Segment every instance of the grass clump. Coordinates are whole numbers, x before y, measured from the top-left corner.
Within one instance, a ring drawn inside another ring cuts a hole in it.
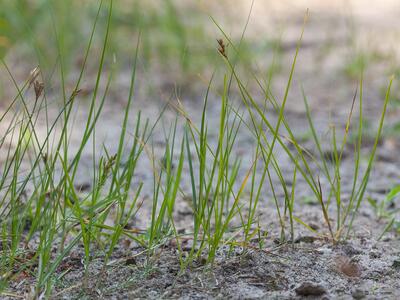
[[[334,243],[349,237],[358,211],[364,199],[383,126],[393,78],[388,86],[374,143],[364,171],[360,159],[363,130],[363,79],[360,80],[359,93],[354,96],[341,142],[335,128],[331,128],[331,158],[325,156],[311,113],[305,93],[303,95],[308,123],[317,151],[317,158],[303,147],[289,123],[285,114],[304,31],[303,27],[290,70],[282,100],[276,99],[271,91],[273,73],[266,84],[250,71],[259,89],[261,100],[249,89],[237,70],[241,55],[239,48],[219,26],[223,39],[217,39],[218,52],[227,66],[219,98],[218,126],[210,128],[211,122],[208,118],[210,95],[215,77],[209,81],[198,125],[187,112],[180,101],[167,103],[177,110],[176,120],[163,128],[165,134],[162,160],[157,159],[152,137],[163,118],[164,109],[153,121],[143,119],[142,112],[136,112],[134,126],[130,127],[130,117],[134,108],[135,82],[141,39],[136,40],[130,84],[116,150],[112,152],[105,146],[99,149],[96,132],[111,88],[114,69],[107,65],[107,57],[110,53],[113,1],[107,5],[100,2],[80,71],[72,88],[67,88],[66,63],[63,59],[63,41],[61,37],[56,39],[62,105],[55,115],[50,115],[47,89],[40,69],[36,69],[22,86],[18,84],[6,62],[1,60],[16,90],[16,96],[0,118],[0,124],[6,124],[6,130],[0,141],[0,150],[7,154],[1,170],[0,184],[1,268],[0,278],[3,294],[7,289],[7,285],[23,272],[35,277],[34,297],[50,297],[55,283],[64,274],[58,274],[57,267],[76,248],[83,246],[84,279],[82,285],[86,285],[90,266],[96,254],[101,252],[105,269],[122,237],[134,241],[147,253],[149,264],[158,249],[174,241],[177,249],[182,271],[198,263],[214,264],[221,246],[264,249],[268,231],[260,225],[259,204],[266,200],[264,194],[268,190],[278,221],[279,243],[295,241],[296,222],[311,229],[297,214],[301,213],[297,204],[297,183],[302,177],[317,201],[326,224],[325,237]],[[74,113],[84,79],[90,80],[85,72],[93,49],[93,41],[100,20],[105,22],[104,35],[86,118],[79,145],[73,150],[71,135],[74,123]],[[354,141],[354,173],[350,198],[344,201],[342,191],[342,178],[343,155],[348,139],[358,94],[359,106],[357,137]],[[191,228],[182,232],[176,226],[176,203],[183,198],[190,198]],[[143,198],[144,181],[136,179],[138,163],[149,160],[152,177],[152,191],[149,203]],[[253,144],[249,144],[252,160],[246,165],[235,152],[241,130],[253,136]],[[85,164],[83,153],[90,147],[93,153],[90,161],[91,181],[84,194],[77,184],[79,171]],[[144,216],[143,207],[147,203],[150,212],[146,228],[129,228],[128,223]],[[37,123],[39,119],[45,119],[46,133],[44,138],[40,138]],[[277,151],[282,152],[290,164],[290,175],[285,170]],[[192,243],[189,250],[184,250],[181,245],[188,240]],[[105,5],[109,12],[103,21],[101,15]],[[243,106],[237,106],[233,98],[238,95]],[[320,176],[327,178],[327,187],[321,184]],[[189,188],[184,186],[182,178],[188,178]],[[332,204],[336,215],[332,216]]]
[[[224,47],[220,47],[219,51],[227,63],[229,71],[233,74],[238,86],[242,100],[248,111],[253,123],[255,123],[255,116],[260,117],[262,126],[254,126],[255,135],[261,148],[266,156],[265,163],[268,167],[271,160],[276,142],[280,145],[294,165],[294,179],[297,171],[305,180],[321,206],[321,211],[326,222],[331,240],[335,242],[340,240],[345,229],[347,238],[350,233],[354,220],[362,201],[368,184],[378,144],[382,134],[383,126],[391,89],[393,78],[389,81],[384,101],[378,129],[368,161],[367,166],[359,182],[360,170],[360,158],[363,129],[363,109],[362,78],[360,82],[359,109],[359,122],[357,134],[358,138],[354,145],[354,172],[352,188],[350,199],[346,203],[342,200],[341,179],[342,157],[347,140],[357,94],[354,96],[342,140],[338,147],[337,135],[335,125],[331,127],[332,135],[332,157],[330,158],[323,154],[321,143],[316,133],[305,93],[303,95],[309,126],[320,157],[309,159],[309,154],[299,143],[284,116],[285,105],[286,105],[304,30],[303,27],[294,58],[283,98],[280,105],[269,90],[265,89],[256,77],[267,103],[268,100],[278,115],[278,119],[275,126],[268,119],[265,114],[265,105],[256,100],[246,88],[239,76],[235,73],[235,68],[226,55]],[[285,212],[289,211],[289,216],[292,240],[293,240],[293,219],[305,225],[301,220],[293,216],[293,194],[290,198],[283,179],[282,186],[285,192]],[[336,203],[336,228],[332,227],[329,209],[332,197]],[[320,181],[320,172],[326,177],[329,183],[327,192],[323,193]],[[280,133],[281,124],[286,128],[287,137]],[[295,148],[294,152],[284,143],[287,139]],[[264,131],[263,127],[267,128],[271,137],[269,141]],[[312,162],[315,162],[318,172],[313,171]],[[333,169],[328,168],[328,160],[332,161]],[[266,141],[266,145],[260,143],[259,137]],[[225,37],[229,40],[228,36],[220,28]],[[285,227],[281,218],[281,228]],[[279,177],[279,165],[276,169]],[[306,23],[307,13],[303,22]],[[277,207],[279,216],[279,208]]]

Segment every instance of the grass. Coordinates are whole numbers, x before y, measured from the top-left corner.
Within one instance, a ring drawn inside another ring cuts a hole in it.
[[[211,64],[222,64],[212,44],[208,46],[209,36],[212,32],[212,26],[201,26],[209,23],[202,4],[194,2],[188,9],[182,11],[176,1],[168,0],[161,3],[157,1],[117,1],[113,3],[112,34],[107,45],[110,54],[107,58],[107,64],[114,59],[113,67],[122,71],[127,71],[128,59],[135,48],[134,42],[141,31],[141,41],[140,45],[141,59],[140,67],[153,76],[166,73],[170,79],[168,83],[177,85],[180,89],[185,90],[185,86],[199,79],[199,74],[207,73]],[[57,60],[63,58],[65,78],[68,79],[70,73],[81,67],[82,59],[82,50],[88,37],[88,29],[98,13],[98,1],[91,0],[84,2],[75,0],[62,2],[50,0],[40,1],[14,0],[4,0],[0,5],[0,57],[7,55],[22,57],[31,62],[37,62],[41,66],[43,79],[47,86],[54,86],[55,82],[51,79]],[[104,35],[106,8],[100,10],[100,26],[93,36],[92,45],[93,49],[101,49]],[[244,42],[242,49],[242,59],[246,58],[246,63],[250,63],[252,51]],[[258,51],[262,53],[274,46],[272,40],[260,45]],[[90,60],[85,72],[92,72],[96,67],[95,62]],[[160,78],[151,78],[153,84],[145,88],[151,92]]]
[[[376,214],[379,219],[383,219],[387,224],[384,229],[382,233],[379,237],[378,240],[382,239],[386,233],[392,229],[396,230],[398,232],[400,229],[400,222],[398,216],[399,209],[396,207],[395,202],[398,198],[400,193],[400,185],[395,185],[397,186],[392,187],[383,200],[379,201],[371,197],[366,198],[374,210]]]
[[[70,59],[66,57],[66,25],[55,24],[56,63],[53,78],[57,76],[61,105],[56,115],[50,109],[50,96],[43,70],[48,64],[34,71],[25,83],[20,84],[3,58],[2,63],[14,86],[16,96],[0,118],[6,129],[0,141],[0,149],[7,155],[0,174],[0,211],[1,239],[0,266],[1,292],[5,295],[11,282],[23,273],[35,277],[34,297],[51,297],[58,276],[57,269],[64,258],[80,245],[83,249],[84,274],[82,283],[85,288],[94,253],[101,252],[105,269],[121,239],[126,238],[142,246],[150,264],[157,249],[175,240],[182,273],[195,264],[214,264],[221,246],[264,249],[269,232],[260,225],[259,204],[265,200],[264,192],[269,190],[280,233],[280,243],[295,241],[297,223],[313,231],[298,215],[297,182],[303,179],[317,202],[326,225],[321,235],[335,244],[350,237],[357,213],[364,200],[384,122],[392,81],[388,85],[373,146],[365,167],[360,160],[363,131],[363,77],[354,96],[341,141],[335,125],[331,127],[331,158],[326,158],[304,90],[303,95],[308,123],[317,152],[313,155],[302,146],[285,114],[307,18],[300,35],[282,99],[276,99],[271,90],[274,68],[265,83],[251,69],[247,70],[258,87],[258,93],[250,90],[238,71],[244,53],[240,51],[243,38],[236,44],[214,19],[222,37],[215,46],[226,67],[223,78],[211,76],[205,95],[199,124],[187,113],[181,101],[167,103],[177,111],[175,121],[166,126],[161,124],[166,106],[154,120],[144,119],[141,112],[137,112],[131,128],[138,64],[142,47],[149,43],[144,32],[132,43],[130,83],[116,152],[98,148],[96,132],[112,85],[116,70],[111,62],[114,19],[112,2],[100,2],[79,71],[72,86],[68,79]],[[343,155],[347,143],[358,101],[357,138],[352,140],[354,151],[354,173],[350,199],[342,199],[342,181]],[[79,105],[82,81],[92,81],[94,87],[88,103],[88,113],[77,149],[73,147],[71,137],[74,125],[74,111]],[[160,22],[180,37],[172,43],[182,51],[170,55],[183,57],[186,40],[185,30],[175,17],[176,12],[171,2],[166,1],[167,11]],[[176,226],[176,203],[183,198],[190,198],[192,230],[181,233]],[[209,99],[216,81],[222,81],[219,102],[218,128],[209,128]],[[139,161],[148,160],[153,181],[150,202],[143,197],[144,182],[136,180]],[[77,187],[79,168],[85,168],[84,150],[93,150],[90,188],[83,192]],[[253,138],[251,162],[246,166],[235,153],[242,130]],[[165,131],[163,159],[158,160],[152,136],[160,126]],[[143,217],[145,204],[151,208],[147,228],[130,228],[127,223]],[[280,150],[290,162],[291,173],[287,176],[277,155]],[[38,120],[45,120],[47,134],[41,139],[38,129]],[[93,74],[87,72],[88,65],[92,63],[95,56],[97,69]],[[190,251],[184,250],[181,245],[189,239],[192,243]],[[242,103],[241,107],[233,100],[236,92]],[[98,38],[98,31],[103,32],[100,52]],[[328,181],[327,186],[320,184],[322,175]],[[184,188],[184,177],[190,182],[189,188]],[[278,118],[274,121],[268,116],[271,112]]]

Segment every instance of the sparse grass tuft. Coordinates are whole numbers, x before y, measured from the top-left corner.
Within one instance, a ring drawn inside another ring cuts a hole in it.
[[[111,62],[113,30],[113,1],[101,1],[98,7],[79,70],[71,86],[69,75],[69,60],[65,58],[67,38],[54,22],[56,55],[53,78],[57,83],[60,108],[55,113],[49,99],[53,96],[43,66],[36,68],[25,82],[19,83],[5,60],[0,61],[14,86],[16,95],[0,118],[5,131],[0,138],[0,151],[6,155],[0,171],[0,292],[6,293],[8,284],[22,274],[28,274],[36,279],[32,297],[51,297],[55,284],[60,277],[58,266],[74,250],[82,246],[82,259],[85,270],[82,285],[86,287],[91,264],[98,253],[103,257],[105,270],[123,237],[143,248],[150,266],[159,249],[167,245],[175,245],[182,272],[197,264],[214,264],[221,248],[264,249],[270,235],[259,209],[261,204],[276,215],[279,243],[294,242],[298,224],[316,232],[300,218],[298,182],[304,179],[327,225],[322,235],[333,243],[349,238],[359,209],[364,201],[379,141],[381,137],[393,79],[388,84],[373,145],[366,164],[362,164],[361,153],[364,121],[363,112],[363,80],[361,75],[358,91],[354,94],[343,133],[331,125],[330,157],[327,156],[315,126],[305,91],[303,97],[309,129],[316,148],[316,156],[306,149],[290,124],[285,111],[290,102],[289,96],[308,16],[307,12],[282,97],[279,101],[272,92],[274,70],[272,66],[266,83],[248,68],[259,91],[253,91],[237,70],[243,54],[240,49],[244,34],[238,44],[214,21],[222,36],[213,50],[227,66],[222,77],[216,71],[209,81],[199,118],[192,118],[180,101],[170,101],[155,119],[145,119],[139,110],[132,122],[139,57],[148,37],[139,34],[133,45],[130,82],[116,147],[98,147],[97,132],[106,103],[111,98],[110,91],[116,70]],[[83,81],[90,81],[93,87],[87,107],[86,123],[82,127],[79,143],[74,145],[71,137],[76,125],[74,119]],[[343,154],[349,142],[354,149],[354,172],[349,199],[344,199],[342,190]],[[179,38],[180,56],[184,55],[186,41],[185,28],[178,22],[172,2],[167,1],[164,21]],[[176,206],[183,199],[189,199],[191,226],[182,231],[177,227]],[[218,124],[213,127],[209,118],[211,94],[215,85],[223,87],[218,96]],[[252,140],[246,147],[251,161],[244,161],[237,152],[241,131],[251,136]],[[138,164],[147,160],[153,186],[145,191],[145,181],[138,176]],[[160,127],[164,132],[162,160],[158,158],[152,134]],[[176,110],[176,117],[168,126],[162,123],[165,110],[172,107]],[[78,184],[81,168],[90,172],[89,182],[84,186]],[[357,102],[359,111],[355,138],[350,138]],[[146,227],[140,228],[129,224],[147,217]],[[87,73],[92,57],[96,58],[96,72]],[[40,135],[38,122],[44,120],[46,130],[44,138]],[[388,202],[400,193],[397,186],[387,197]],[[89,168],[84,154],[89,148],[92,152]],[[103,33],[101,47],[97,40],[99,31]],[[181,246],[190,240],[190,250]],[[379,211],[383,215],[384,202]],[[238,96],[242,103],[234,102]],[[283,166],[282,159],[290,163]]]

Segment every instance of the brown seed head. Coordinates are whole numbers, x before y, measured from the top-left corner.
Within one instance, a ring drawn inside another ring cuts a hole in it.
[[[38,81],[37,79],[34,83],[34,88],[36,99],[37,101],[38,99],[41,95],[44,89],[44,85],[43,83]]]
[[[223,56],[226,58],[227,58],[226,47],[224,43],[223,39],[217,39],[218,47],[218,52]]]

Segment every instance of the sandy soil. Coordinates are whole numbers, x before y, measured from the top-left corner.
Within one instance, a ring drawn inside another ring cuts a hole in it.
[[[270,194],[266,192],[260,204],[260,218],[262,225],[269,233],[264,249],[246,248],[220,249],[214,266],[204,266],[200,260],[188,272],[180,273],[176,250],[173,242],[158,250],[150,263],[140,247],[126,240],[121,241],[107,268],[103,268],[103,258],[100,251],[93,250],[94,261],[90,266],[88,279],[83,278],[82,249],[77,247],[59,266],[57,275],[63,274],[55,283],[54,299],[123,299],[130,298],[169,299],[173,298],[188,299],[251,299],[255,298],[276,299],[300,299],[308,296],[313,299],[398,299],[400,295],[400,237],[394,232],[388,232],[381,240],[377,240],[386,225],[385,221],[377,218],[371,206],[365,200],[348,242],[337,244],[316,236],[300,225],[296,226],[296,242],[292,244],[278,244],[279,229]],[[369,6],[363,1],[338,1],[333,4],[324,4],[319,1],[289,1],[269,2],[257,1],[248,31],[250,39],[263,34],[275,34],[277,28],[282,28],[282,71],[274,78],[273,93],[281,99],[306,7],[310,7],[310,16],[285,116],[298,134],[307,133],[307,125],[300,88],[301,84],[309,98],[319,133],[327,132],[331,121],[344,126],[358,81],[344,72],[355,53],[366,47],[375,57],[366,69],[364,87],[365,114],[375,129],[382,103],[382,89],[388,82],[388,75],[396,70],[396,40],[400,33],[400,5],[395,1],[374,1]],[[399,137],[387,136],[382,141],[366,196],[379,200],[383,199],[390,188],[400,181],[400,159],[396,151],[400,145]],[[120,87],[113,91],[113,103],[108,103],[97,131],[98,150],[105,141],[110,153],[116,150],[117,144],[115,132],[119,132],[128,80],[120,80]],[[305,182],[301,180],[297,181],[298,200],[295,204],[296,216],[314,227],[320,234],[328,232],[320,207],[314,203],[305,203],[302,199],[311,194]],[[152,177],[148,161],[142,160],[135,180],[144,182],[143,195],[144,203],[140,218],[134,222],[137,227],[145,226],[150,204]],[[152,119],[174,92],[165,88],[151,100],[139,99],[134,110],[142,109],[144,115]],[[254,142],[246,129],[241,129],[234,153],[242,158],[244,171],[251,163],[253,153],[247,149]],[[201,95],[182,94],[183,104],[195,123],[199,122],[199,109],[202,104]],[[184,199],[178,199],[176,213],[178,229],[190,231],[190,211]],[[346,152],[342,177],[344,199],[351,191],[352,169],[345,166],[352,166],[352,150],[350,146]],[[32,278],[26,277],[13,283],[12,288],[17,294],[28,296],[31,292]],[[217,128],[219,104],[217,96],[213,93],[208,115],[210,128]],[[86,184],[91,175],[91,147],[87,147],[83,161],[88,160],[88,165],[80,170],[81,184]],[[164,142],[163,130],[155,130],[153,140],[156,155],[161,159]],[[389,107],[387,125],[395,123],[400,115],[395,107]],[[175,112],[168,108],[162,121],[166,129],[175,116]],[[86,109],[77,110],[76,132],[80,132],[79,125],[86,116]],[[292,167],[288,161],[282,160],[283,170],[290,174]],[[271,60],[271,53],[265,53],[265,61],[260,61],[260,69]],[[304,146],[312,152],[315,148],[310,140],[304,140]],[[72,137],[72,148],[77,146],[80,138],[79,134]],[[366,142],[363,148],[364,155],[370,151],[371,143]],[[398,93],[396,81],[393,91],[395,99]],[[189,181],[182,184],[189,194]],[[271,112],[267,113],[272,120],[277,117]],[[355,25],[353,29],[349,24],[351,20]],[[246,8],[249,2],[243,1]]]

